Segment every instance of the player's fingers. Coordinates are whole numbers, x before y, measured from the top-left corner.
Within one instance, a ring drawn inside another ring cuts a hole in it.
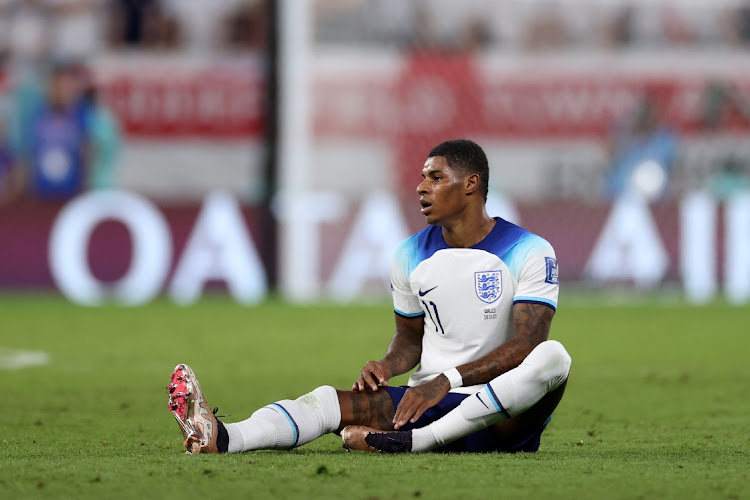
[[[386,385],[387,382],[384,375],[382,367],[379,364],[375,364],[373,367],[372,372],[375,377],[380,384],[385,385]]]
[[[360,391],[364,390],[364,383],[365,385],[364,379],[362,375],[361,374],[356,383],[357,387],[358,390]]]
[[[410,420],[411,423],[416,423],[417,421],[430,406],[428,402],[424,401],[415,411],[411,419]]]
[[[398,429],[404,426],[409,420],[414,413],[414,408],[410,407],[410,408],[404,411],[394,424],[394,429]]]
[[[418,406],[418,401],[416,401],[411,397],[407,393],[400,403],[394,418],[394,424],[395,428],[399,428],[406,424],[411,417]]]
[[[399,403],[398,407],[396,409],[392,422],[398,429],[398,424],[401,420],[406,407],[408,403],[406,394]]]
[[[377,391],[377,383],[375,379],[372,375],[372,372],[368,371],[369,372],[364,373],[364,383],[368,385],[373,391]]]
[[[379,372],[378,375],[381,385],[386,386],[388,385],[388,379],[389,379],[391,375],[389,370],[386,370],[382,365],[378,364],[378,368]]]

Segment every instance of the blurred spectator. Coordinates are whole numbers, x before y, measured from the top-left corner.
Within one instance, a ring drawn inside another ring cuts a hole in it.
[[[727,121],[733,111],[745,120],[746,125],[750,124],[750,103],[731,83],[718,80],[707,82],[703,90],[700,109],[700,122],[703,132],[708,135],[719,134],[727,125]],[[708,176],[706,183],[708,189],[718,200],[726,200],[738,193],[745,192],[750,189],[750,180],[747,157],[731,148],[721,148],[721,152],[717,155],[713,171]]]
[[[732,87],[721,81],[709,81],[703,89],[700,104],[700,122],[703,129],[707,132],[714,132],[720,128],[727,116],[727,110],[731,104],[733,92]]]
[[[602,18],[600,43],[606,48],[615,49],[621,49],[631,44],[633,36],[632,29],[633,7],[629,6],[623,6],[609,12]]]
[[[101,16],[103,0],[47,0],[54,16],[51,33],[51,56],[56,59],[81,60],[87,60],[96,54],[102,45]]]
[[[9,0],[0,0],[0,71],[2,70],[10,56],[10,46],[9,34],[11,29],[10,10]]]
[[[239,0],[213,0],[209,1],[201,0],[162,0],[162,5],[165,16],[170,19],[174,19],[178,26],[182,43],[181,48],[190,53],[206,53],[214,49],[218,42],[217,29],[220,21]]]
[[[164,8],[160,0],[113,0],[108,11],[108,40],[113,48],[129,48],[172,49],[178,47],[182,41],[182,33],[176,20]]]
[[[482,0],[464,0],[460,2],[449,0],[423,0],[415,3],[414,12],[411,17],[412,23],[406,25],[406,29],[413,28],[417,35],[413,41],[413,47],[418,48],[428,48],[441,50],[476,50],[486,48],[494,39],[494,27],[490,25],[496,5],[488,9],[486,1]]]
[[[632,116],[626,116],[624,122],[616,125],[613,139],[610,148],[612,161],[606,180],[608,193],[613,199],[629,192],[635,191],[651,201],[661,198],[666,192],[671,175],[678,144],[678,135],[661,122],[655,98],[645,93],[639,101]]]
[[[709,190],[717,200],[727,200],[738,194],[750,191],[750,177],[747,170],[747,164],[736,157],[730,157],[723,161],[719,170],[709,177],[708,184]]]
[[[22,179],[20,170],[15,160],[13,152],[5,134],[4,120],[0,119],[0,206],[14,201],[20,193],[22,187],[21,185]]]
[[[680,47],[689,45],[695,42],[695,38],[694,27],[689,23],[687,18],[683,15],[683,11],[673,6],[666,6],[661,9],[659,13],[664,42],[671,47]]]
[[[37,65],[47,59],[50,44],[49,33],[51,22],[50,12],[46,4],[39,0],[14,0],[7,3],[0,12],[6,33],[3,37],[7,46],[8,57],[13,66]]]
[[[259,49],[264,47],[267,39],[269,23],[267,17],[266,2],[259,0],[240,0],[223,18],[219,26],[219,31],[222,44],[225,48],[236,50]]]
[[[721,14],[721,32],[727,45],[736,48],[746,47],[750,41],[750,4],[746,1],[735,8],[725,9]]]
[[[80,103],[81,110],[83,114],[85,128],[88,134],[90,167],[88,178],[88,187],[94,189],[110,189],[115,187],[115,177],[121,144],[121,138],[120,127],[117,119],[111,111],[100,99],[96,85],[88,71],[84,70],[83,80],[83,88]]]
[[[437,49],[443,44],[439,38],[436,32],[434,17],[434,13],[424,5],[417,5],[414,10],[413,14],[411,35],[404,38],[408,43],[409,48],[414,49],[430,50]]]
[[[460,48],[467,50],[474,51],[485,49],[493,43],[493,36],[489,24],[483,18],[475,18],[470,20],[463,30],[461,35]]]
[[[556,49],[569,45],[571,38],[564,20],[559,11],[560,6],[557,5],[553,6],[545,6],[541,8],[531,17],[526,25],[522,45],[525,49],[533,51]]]
[[[8,95],[9,107],[4,136],[6,143],[16,158],[20,158],[23,153],[28,150],[30,122],[34,112],[40,105],[44,90],[42,73],[49,58],[50,39],[49,35],[53,20],[49,7],[41,0],[5,0],[0,7],[0,41],[5,43],[6,75],[12,83]]]
[[[79,83],[74,69],[69,66],[57,66],[53,70],[48,87],[47,99],[32,120],[30,132],[30,146],[27,159],[28,165],[28,191],[32,197],[40,199],[66,199],[74,196],[83,190],[85,186],[88,164],[86,117],[79,103],[80,93]]]
[[[36,113],[44,101],[45,86],[43,74],[40,70],[32,65],[15,66],[11,79],[12,83],[8,96],[9,105],[6,134],[7,139],[17,159],[22,156],[29,150],[31,123]]]

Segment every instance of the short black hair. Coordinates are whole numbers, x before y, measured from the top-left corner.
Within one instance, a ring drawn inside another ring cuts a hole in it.
[[[487,198],[489,181],[489,172],[488,161],[485,153],[481,147],[473,141],[465,139],[456,139],[443,142],[431,150],[428,157],[444,157],[449,168],[455,169],[468,174],[475,174],[479,175],[480,181],[479,190],[486,202]]]

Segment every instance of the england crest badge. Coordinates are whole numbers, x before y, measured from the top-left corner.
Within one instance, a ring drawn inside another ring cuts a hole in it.
[[[476,293],[480,300],[486,303],[492,303],[498,300],[502,293],[502,271],[497,271],[475,272],[475,287]]]

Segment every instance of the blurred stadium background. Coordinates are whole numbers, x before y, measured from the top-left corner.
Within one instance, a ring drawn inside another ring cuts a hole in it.
[[[592,290],[599,295],[653,292],[699,304],[723,298],[742,306],[750,299],[750,3],[738,0],[556,0],[511,1],[385,0],[0,0],[0,290],[57,290],[77,304],[142,304],[165,292],[184,305],[196,301],[206,289],[226,289],[239,303],[254,304],[275,291],[292,301],[381,299],[387,297],[388,265],[394,243],[423,226],[413,192],[427,151],[441,141],[457,137],[473,138],[487,150],[492,171],[490,211],[546,236],[557,250],[564,289]]]
[[[6,431],[0,439],[0,488],[8,498],[165,498],[182,487],[206,498],[408,498],[544,498],[748,498],[750,382],[746,365],[750,262],[750,0],[0,0],[0,376]],[[572,381],[537,454],[385,457],[344,453],[336,436],[327,436],[291,453],[261,452],[219,457],[184,457],[173,418],[166,411],[165,376],[178,361],[192,363],[211,402],[239,419],[273,400],[296,397],[323,383],[347,389],[364,362],[381,354],[392,332],[388,282],[389,259],[395,242],[424,226],[414,191],[426,154],[436,143],[456,137],[473,138],[486,149],[492,170],[489,210],[548,238],[558,252],[562,293],[551,336],[563,342],[573,357]]]

